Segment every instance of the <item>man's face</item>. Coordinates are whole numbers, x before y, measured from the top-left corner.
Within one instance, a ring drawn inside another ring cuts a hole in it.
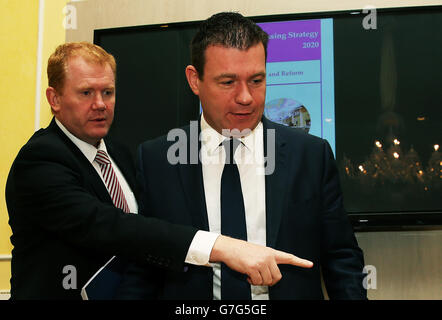
[[[111,68],[107,63],[102,65],[94,63],[90,63],[81,57],[74,57],[69,60],[67,66],[65,83],[62,93],[55,93],[55,97],[52,104],[50,100],[50,102],[56,118],[74,135],[78,138],[90,144],[97,146],[100,140],[106,136],[113,121],[115,101],[115,79]]]
[[[245,129],[254,129],[261,119],[264,110],[266,86],[266,75],[265,53],[263,45],[260,43],[244,51],[220,46],[210,46],[206,49],[203,81],[197,78],[191,86],[194,93],[199,96],[202,106],[205,118],[209,125],[221,134],[223,129],[237,129],[241,131]]]

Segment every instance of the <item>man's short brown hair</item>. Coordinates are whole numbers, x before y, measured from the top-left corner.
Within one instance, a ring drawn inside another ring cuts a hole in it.
[[[73,42],[67,43],[58,46],[55,51],[50,57],[48,61],[47,73],[48,77],[48,85],[61,94],[63,89],[66,77],[66,72],[69,59],[75,57],[83,57],[87,62],[96,63],[102,65],[108,63],[112,70],[115,78],[116,78],[116,64],[115,59],[112,55],[108,53],[102,48],[94,44],[86,42]]]
[[[210,46],[219,45],[226,48],[234,48],[242,50],[246,50],[255,45],[262,43],[265,53],[267,59],[267,46],[269,38],[268,34],[250,19],[243,16],[239,13],[235,12],[221,12],[214,15],[201,23],[199,29],[192,40],[191,45],[191,61],[198,73],[200,79],[203,79],[204,69],[206,59],[205,56],[206,49]]]

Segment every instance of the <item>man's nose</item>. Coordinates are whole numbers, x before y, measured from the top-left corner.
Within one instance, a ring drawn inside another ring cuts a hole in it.
[[[93,106],[94,109],[102,110],[106,109],[106,105],[104,101],[101,93],[99,92],[94,95]]]
[[[246,105],[250,104],[253,100],[253,98],[251,94],[250,89],[247,83],[239,83],[237,90],[236,97],[235,96],[237,104]]]

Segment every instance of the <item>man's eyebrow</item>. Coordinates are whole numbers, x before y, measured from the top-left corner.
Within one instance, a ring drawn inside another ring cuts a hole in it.
[[[214,78],[216,80],[218,80],[226,78],[237,78],[237,75],[232,73],[223,73],[219,75]]]
[[[264,77],[266,76],[266,72],[259,72],[251,76],[251,78],[260,77]]]
[[[94,90],[94,86],[92,85],[86,84],[82,84],[77,87],[79,91],[80,90]],[[111,84],[113,85],[106,86],[102,89],[105,90],[115,90],[115,85]]]
[[[224,79],[225,78],[236,79],[237,77],[237,75],[232,73],[224,73],[219,75],[214,78],[216,80]],[[250,76],[250,78],[263,77],[267,76],[266,75],[266,72],[259,72]]]

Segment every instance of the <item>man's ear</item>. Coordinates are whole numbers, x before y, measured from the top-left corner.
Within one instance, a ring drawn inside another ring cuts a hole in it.
[[[195,95],[199,95],[199,81],[202,81],[199,79],[199,75],[196,69],[193,65],[188,65],[185,70],[186,77],[188,82],[191,89]]]
[[[59,95],[56,90],[52,87],[48,87],[46,90],[46,94],[47,100],[51,107],[52,111],[52,113],[56,114],[60,109],[60,102]]]

